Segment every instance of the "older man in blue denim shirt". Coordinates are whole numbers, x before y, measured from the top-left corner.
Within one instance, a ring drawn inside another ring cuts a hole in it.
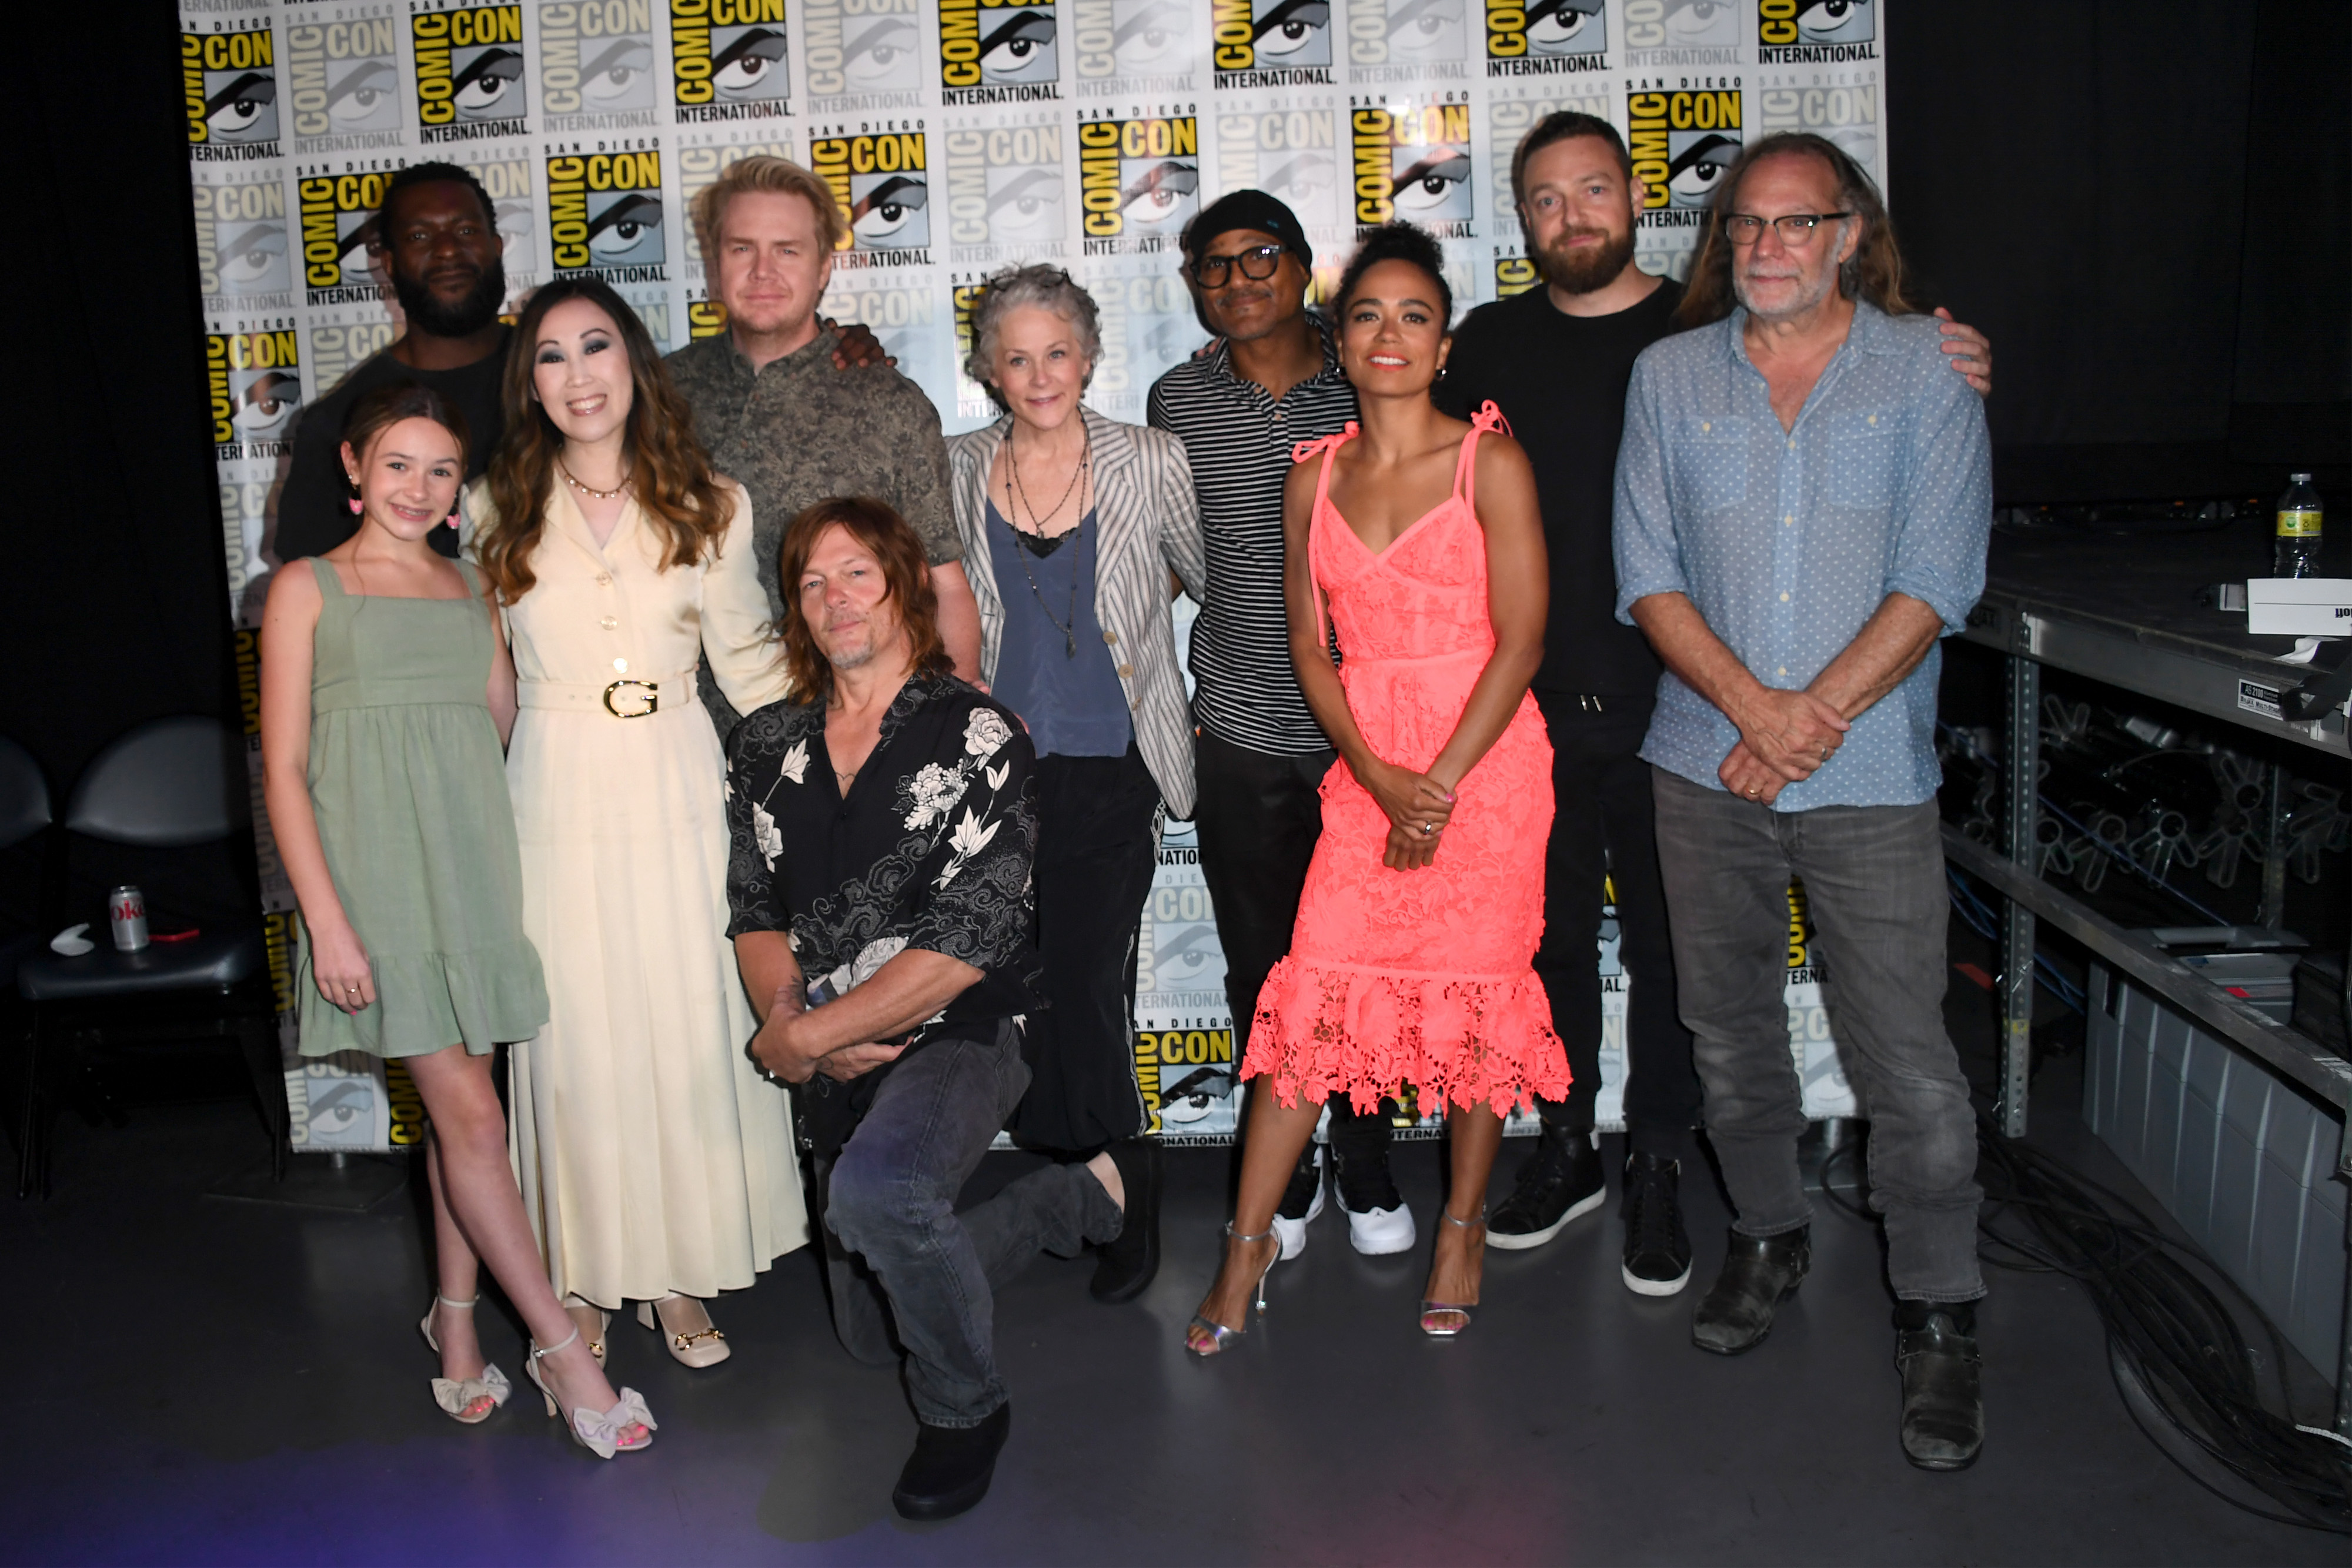
[[[1942,1022],[1946,913],[1933,744],[1940,636],[1960,629],[1982,586],[1991,503],[1988,435],[1979,399],[1944,367],[1936,320],[1908,312],[1885,212],[1866,175],[1826,141],[1778,135],[1751,148],[1722,189],[1684,310],[1728,309],[1720,320],[1654,345],[1635,365],[1618,467],[1614,525],[1619,615],[1645,630],[1667,667],[1642,756],[1654,765],[1658,841],[1685,1020],[1694,1032],[1708,1128],[1738,1213],[1723,1272],[1694,1313],[1695,1342],[1727,1355],[1754,1347],[1808,1269],[1810,1213],[1795,1154],[1804,1118],[1784,1021],[1786,887],[1801,876],[1824,953],[1825,988],[1843,1061],[1871,1118],[1872,1202],[1885,1217],[1904,1386],[1902,1444],[1915,1464],[1953,1469],[1972,1462],[1983,1437],[1972,1304],[1985,1291],[1974,1248],[1979,1192],[1969,1089]]]

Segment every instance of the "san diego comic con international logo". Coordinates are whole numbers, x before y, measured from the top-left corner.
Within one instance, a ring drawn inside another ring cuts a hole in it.
[[[1059,99],[1059,56],[1055,0],[939,0],[940,74],[944,105],[956,106]]]
[[[717,180],[724,170],[744,158],[760,155],[791,159],[793,155],[789,136],[778,134],[767,139],[717,145],[709,143],[680,147],[673,152],[681,208],[690,212],[696,196]],[[689,224],[683,238],[691,277],[704,263],[698,237]],[[694,309],[688,308],[689,326],[695,322]],[[723,308],[713,305],[712,309],[719,311],[723,321]]]
[[[1073,48],[1077,97],[1193,91],[1194,31],[1196,0],[1071,0]]]
[[[1757,0],[1759,65],[1822,64],[1876,59],[1874,0]]]
[[[544,159],[551,265],[557,277],[593,276],[614,284],[667,280],[659,150],[648,149],[614,152],[557,152]]]
[[[291,426],[303,400],[296,331],[289,328],[206,336],[207,375],[216,460],[222,461],[279,456],[289,450]]]
[[[214,311],[292,306],[291,277],[285,214],[285,187],[278,178],[267,178],[235,183],[194,183],[194,192],[201,291]]]
[[[289,23],[286,29],[287,128],[294,138],[297,156],[392,145],[399,141],[402,123],[396,26],[390,16],[345,21]]]
[[[1332,84],[1331,0],[1201,0],[1209,6],[1215,86],[1221,89]]]
[[[1543,75],[1607,69],[1607,22],[1603,0],[1485,0],[1486,73],[1489,77]]]
[[[463,9],[423,12],[411,16],[420,140],[429,143],[520,135],[526,131],[527,94],[523,80],[522,19],[520,3]]]
[[[1081,121],[1077,128],[1084,254],[1101,255],[1158,251],[1173,243],[1198,208],[1200,179],[1197,118],[1190,113],[1178,116]]]
[[[1349,116],[1352,163],[1353,220],[1361,228],[1398,219],[1409,220],[1444,238],[1468,235],[1475,205],[1470,179],[1473,165],[1469,105],[1457,91],[1432,100],[1356,99]]]
[[[669,0],[672,97],[679,123],[698,123],[776,118],[790,114],[790,78],[785,0]]]
[[[374,220],[390,174],[382,172],[298,177],[296,186],[306,303],[317,307],[383,299],[384,288],[372,275],[367,249],[379,231]]]
[[[834,100],[824,110],[913,107],[920,101],[923,51],[917,0],[803,0],[806,89],[812,97]]]
[[[198,162],[235,162],[279,156],[280,114],[273,36],[267,20],[246,30],[181,34],[183,89],[192,160]]]
[[[1636,69],[1654,67],[1738,64],[1739,13],[1733,0],[1622,0],[1622,11],[1627,66]]]
[[[1350,80],[1359,83],[1458,78],[1467,74],[1465,60],[1468,34],[1466,13],[1472,0],[1358,0],[1349,7],[1347,49]]]
[[[492,199],[494,221],[503,245],[502,260],[509,289],[509,298],[536,285],[541,236],[532,203],[532,158],[520,155],[460,162],[480,182]]]
[[[1643,182],[1647,193],[1641,222],[1649,226],[1697,226],[1703,224],[1705,207],[1742,146],[1741,96],[1736,79],[1728,89],[1662,91],[1628,90],[1628,144],[1634,176]]]
[[[545,130],[556,133],[653,125],[656,103],[656,57],[652,27],[652,0],[551,0],[538,6],[538,82]]]
[[[1225,189],[1254,188],[1265,191],[1287,204],[1310,231],[1341,222],[1335,209],[1338,168],[1335,142],[1336,95],[1312,95],[1307,102],[1294,107],[1222,110],[1216,120],[1217,167]]]
[[[926,134],[919,130],[814,138],[811,142],[811,168],[832,185],[836,198],[850,218],[849,231],[835,256],[836,267],[929,265],[931,238]]]
[[[1028,260],[1058,257],[1066,253],[1065,169],[1060,123],[1050,120],[1033,124],[950,129],[940,135],[949,242],[958,261],[978,264],[1020,256]]]
[[[1879,140],[1875,81],[1862,81],[1846,86],[1760,87],[1755,93],[1760,131],[1801,131],[1821,135],[1833,142],[1866,170],[1877,169]],[[1835,74],[1874,76],[1874,71]]]

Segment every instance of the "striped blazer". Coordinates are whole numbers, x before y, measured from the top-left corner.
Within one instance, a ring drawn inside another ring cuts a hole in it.
[[[1081,406],[1092,444],[1098,537],[1095,608],[1130,709],[1139,750],[1172,817],[1190,818],[1194,803],[1192,734],[1181,671],[1178,665],[1168,575],[1171,569],[1197,600],[1204,591],[1206,566],[1195,495],[1185,446],[1168,432],[1111,421]],[[984,680],[994,680],[1005,618],[985,530],[988,475],[1013,423],[1009,415],[995,424],[949,439],[948,444],[955,517],[964,551],[964,569],[978,604],[982,632],[981,667]]]

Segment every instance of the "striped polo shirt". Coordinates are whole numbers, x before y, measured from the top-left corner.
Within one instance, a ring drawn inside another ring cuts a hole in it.
[[[1207,567],[1206,598],[1193,625],[1189,651],[1195,722],[1222,739],[1254,751],[1287,756],[1328,750],[1328,742],[1302,695],[1290,658],[1283,590],[1282,497],[1295,444],[1335,434],[1358,416],[1357,394],[1339,367],[1328,322],[1310,313],[1323,338],[1325,368],[1276,401],[1259,384],[1235,376],[1226,343],[1204,359],[1185,361],[1166,372],[1150,390],[1147,421],[1184,441],[1199,505]]]

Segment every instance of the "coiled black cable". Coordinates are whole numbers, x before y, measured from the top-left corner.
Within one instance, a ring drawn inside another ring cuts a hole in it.
[[[2322,1427],[2297,1423],[2285,1377],[2286,1351],[2276,1329],[2242,1290],[2194,1245],[2172,1239],[2131,1201],[2041,1150],[2002,1136],[1991,1117],[1979,1108],[1980,1257],[1987,1265],[2014,1271],[2060,1273],[2081,1283],[2101,1315],[2119,1396],[2154,1444],[2200,1485],[2245,1511],[2278,1523],[2352,1535],[2352,1450]],[[2287,1511],[2263,1509],[2216,1487],[2141,1417],[2140,1406],[2151,1407],[2187,1445]],[[1822,1170],[1823,1195],[1838,1207],[1869,1223],[1874,1218],[1829,1182],[1828,1163],[1863,1143],[1855,1139],[1832,1152]],[[2242,1320],[2259,1324],[2263,1355],[2244,1336]],[[2145,1397],[2136,1402],[2127,1376]]]

